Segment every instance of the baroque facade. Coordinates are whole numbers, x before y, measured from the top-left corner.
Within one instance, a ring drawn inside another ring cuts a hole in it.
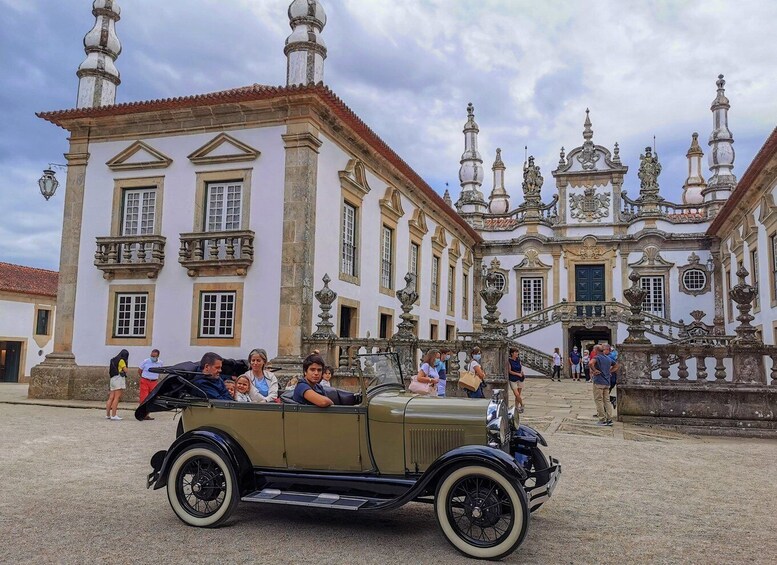
[[[593,121],[586,110],[581,144],[560,154],[558,165],[550,174],[556,192],[548,202],[542,202],[543,173],[530,156],[523,168],[523,202],[511,208],[500,149],[496,149],[492,190],[486,199],[474,106],[468,105],[460,172],[461,190],[455,205],[447,192],[442,198],[323,83],[326,14],[317,0],[293,0],[288,11],[291,30],[284,51],[288,60],[286,87],[254,86],[183,98],[116,104],[119,6],[115,0],[94,1],[95,29],[85,37],[87,59],[79,69],[78,108],[38,115],[70,132],[70,144],[54,350],[34,372],[31,396],[99,398],[103,393],[105,363],[119,348],[128,348],[131,360],[144,358],[153,345],[169,360],[193,359],[214,348],[227,357],[243,357],[251,347],[266,347],[274,365],[293,370],[304,355],[311,336],[389,339],[401,321],[423,340],[463,340],[484,328],[484,312],[529,353],[531,369],[542,372],[555,345],[565,350],[599,341],[620,342],[625,338],[629,311],[624,295],[632,275],[643,290],[648,334],[662,344],[693,335],[727,335],[735,323],[724,293],[735,281],[728,267],[741,260],[750,266],[755,243],[768,250],[772,226],[771,197],[772,182],[756,214],[741,220],[740,239],[722,238],[722,218],[731,218],[729,199],[741,192],[733,171],[734,155],[727,117],[729,105],[722,76],[712,106],[714,128],[709,143],[711,177],[705,182],[697,133],[692,136],[682,203],[670,203],[660,195],[660,156],[646,147],[635,181],[621,161],[617,142],[611,149],[594,141]],[[761,302],[762,336],[773,344],[773,295]],[[774,247],[753,272],[774,285]],[[482,300],[489,285],[502,293],[497,312]]]

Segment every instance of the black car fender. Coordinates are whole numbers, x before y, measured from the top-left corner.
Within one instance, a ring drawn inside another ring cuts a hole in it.
[[[152,464],[158,477],[153,487],[155,490],[166,486],[170,469],[177,456],[188,447],[205,444],[213,448],[231,463],[237,477],[239,489],[241,494],[252,491],[254,487],[254,477],[252,464],[242,447],[228,434],[215,428],[203,427],[187,432],[177,438],[166,452],[160,466],[158,454],[152,458]]]
[[[517,464],[512,457],[503,451],[491,447],[471,445],[457,448],[447,452],[434,461],[411,488],[406,493],[384,505],[380,505],[380,509],[389,509],[398,507],[419,497],[433,494],[440,480],[455,468],[468,465],[479,465],[488,467],[503,474],[516,483],[522,485],[528,477],[526,471]]]

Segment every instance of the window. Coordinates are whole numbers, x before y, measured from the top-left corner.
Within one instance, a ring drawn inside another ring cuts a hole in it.
[[[430,335],[429,339],[432,340],[437,340],[438,338],[438,326],[437,322],[430,322]]]
[[[757,289],[759,285],[758,274],[759,269],[758,256],[758,251],[753,249],[750,254],[751,263],[750,284]]]
[[[357,208],[344,201],[343,208],[341,273],[353,277],[357,277]]]
[[[688,269],[683,275],[683,284],[686,290],[693,291],[701,291],[707,286],[707,273],[700,269]]]
[[[468,316],[468,297],[469,293],[468,289],[469,285],[469,277],[468,273],[464,273],[463,277],[462,290],[462,317],[466,319]]]
[[[411,243],[410,247],[409,270],[415,277],[418,281],[419,267],[419,256],[420,250],[419,245],[415,243]]]
[[[388,289],[393,289],[393,267],[392,263],[393,259],[393,230],[385,225],[382,227],[381,250],[381,276],[380,283],[383,288]]]
[[[431,294],[431,303],[432,307],[439,307],[439,271],[440,257],[434,255],[432,263],[432,271]]]
[[[200,337],[219,337],[230,338],[234,336],[236,292],[202,292],[200,296],[200,316],[199,333]]]
[[[141,188],[137,189],[124,189],[123,213],[122,230],[121,235],[128,236],[148,235],[154,233],[156,205],[156,188]]]
[[[455,326],[452,324],[446,324],[446,335],[445,337],[446,341],[453,341],[455,338]]]
[[[775,234],[770,236],[771,261],[772,285],[772,299],[777,301],[777,234]]]
[[[224,183],[207,183],[206,220],[205,231],[211,232],[216,231],[226,231],[239,230],[241,226],[242,206],[242,182],[226,182]]]
[[[504,274],[497,272],[493,272],[493,286],[502,292],[506,286],[506,280]]]
[[[44,335],[42,336],[50,335],[49,324],[51,311],[46,309],[38,309],[36,312],[36,329],[35,334],[38,335]]]
[[[148,302],[148,293],[117,293],[116,298],[116,305],[114,337],[121,337],[140,338],[145,337],[146,333]]]
[[[643,304],[643,311],[663,318],[665,314],[664,287],[664,276],[645,276],[640,278],[640,287],[647,291]]]
[[[543,307],[543,280],[541,277],[521,278],[522,295],[521,293],[521,308],[522,316],[541,310]]]
[[[379,339],[386,339],[391,337],[392,328],[393,322],[393,316],[385,313],[381,313],[379,320]]]
[[[729,297],[731,287],[731,272],[729,268],[725,272],[725,296]],[[727,306],[727,311],[728,315],[729,323],[733,322],[734,317],[733,314],[733,301],[729,298],[726,300]]]
[[[448,288],[447,311],[453,313],[455,302],[455,291],[454,287],[455,281],[455,273],[456,269],[455,265],[450,265],[448,273]]]

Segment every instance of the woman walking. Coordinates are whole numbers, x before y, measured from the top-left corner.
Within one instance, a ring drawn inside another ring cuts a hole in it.
[[[555,347],[553,355],[553,366],[551,380],[558,379],[558,382],[561,382],[561,359],[559,347]]]
[[[106,403],[106,419],[117,421],[123,419],[117,414],[118,404],[123,392],[126,388],[126,383],[127,367],[129,354],[126,349],[122,349],[117,356],[111,359],[109,365],[110,391],[108,399]]]
[[[478,388],[474,391],[467,390],[466,393],[469,398],[485,398],[483,390],[485,386],[484,382],[485,374],[480,364],[482,357],[481,349],[478,347],[474,347],[471,351],[471,360],[466,370],[473,372],[480,381]]]

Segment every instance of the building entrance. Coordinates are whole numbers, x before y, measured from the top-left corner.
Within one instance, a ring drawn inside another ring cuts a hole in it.
[[[613,343],[611,330],[606,327],[595,327],[591,328],[579,327],[571,327],[569,330],[569,352],[574,346],[578,346],[578,351],[586,350],[590,351],[593,346],[599,343]]]
[[[0,341],[0,382],[19,382],[19,375],[21,364],[21,354],[23,342],[17,341]]]

